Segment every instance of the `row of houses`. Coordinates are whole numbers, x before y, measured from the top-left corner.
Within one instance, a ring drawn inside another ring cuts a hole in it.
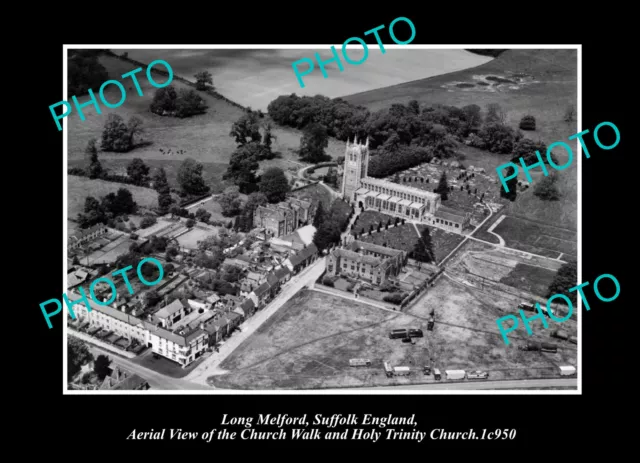
[[[127,313],[124,306],[119,310],[116,302],[111,306],[98,304],[93,300],[73,290],[68,293],[69,300],[74,302],[73,309],[80,323],[88,321],[92,327],[98,327],[152,348],[153,352],[176,362],[185,368],[202,356],[207,349],[216,345],[230,334],[236,327],[270,302],[284,284],[294,275],[317,259],[317,248],[313,244],[288,258],[283,265],[266,274],[264,280],[256,279],[257,286],[247,293],[244,300],[239,299],[235,307],[206,304],[196,300],[178,299],[145,318],[139,318]]]

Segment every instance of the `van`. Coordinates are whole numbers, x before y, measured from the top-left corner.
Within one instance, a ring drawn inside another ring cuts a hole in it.
[[[441,374],[440,370],[436,368],[435,370],[434,368],[434,376],[435,380],[441,380]]]
[[[392,330],[389,334],[389,338],[391,339],[395,339],[408,337],[408,330],[406,329],[394,329],[396,330]]]

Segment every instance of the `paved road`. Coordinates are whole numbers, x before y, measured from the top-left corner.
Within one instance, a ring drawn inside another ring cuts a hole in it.
[[[256,312],[244,325],[246,329],[242,332],[236,332],[220,347],[219,352],[212,354],[207,358],[197,367],[185,377],[186,380],[196,382],[202,384],[206,384],[207,376],[226,373],[226,371],[217,368],[219,364],[223,361],[245,340],[250,336],[270,317],[276,312],[303,287],[311,284],[325,271],[325,259],[322,257],[315,262],[300,273],[291,278],[282,288],[281,292],[264,308]]]
[[[486,381],[480,380],[473,382],[423,384],[391,386],[384,386],[369,388],[357,388],[362,391],[371,390],[422,390],[426,391],[437,390],[470,390],[493,389],[539,388],[546,387],[577,387],[577,378],[569,379],[543,379],[521,380],[491,381]]]
[[[93,345],[88,345],[89,349],[94,356],[101,355],[108,355],[112,361],[112,365],[118,365],[138,375],[148,381],[149,385],[154,389],[167,390],[213,390],[214,388],[209,386],[205,386],[187,381],[183,379],[178,379],[169,377],[162,374],[141,366],[129,360],[113,354],[113,353]]]

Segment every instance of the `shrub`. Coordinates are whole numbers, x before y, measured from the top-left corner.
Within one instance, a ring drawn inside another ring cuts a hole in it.
[[[152,216],[145,216],[142,220],[140,224],[140,228],[143,229],[147,228],[157,223],[156,217]]]
[[[403,298],[402,294],[397,293],[393,293],[393,294],[386,295],[383,297],[383,301],[388,302],[394,304],[399,304],[402,302]]]
[[[522,118],[519,125],[520,129],[525,130],[530,130],[528,131],[536,130],[536,121],[534,116],[530,115],[526,115],[522,117]]]

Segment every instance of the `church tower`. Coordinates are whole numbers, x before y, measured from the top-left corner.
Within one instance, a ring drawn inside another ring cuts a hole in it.
[[[355,191],[360,188],[360,181],[367,176],[369,157],[369,138],[367,137],[365,144],[359,144],[355,136],[353,144],[347,140],[343,173],[343,179],[341,192],[344,198],[351,202],[355,200]]]

